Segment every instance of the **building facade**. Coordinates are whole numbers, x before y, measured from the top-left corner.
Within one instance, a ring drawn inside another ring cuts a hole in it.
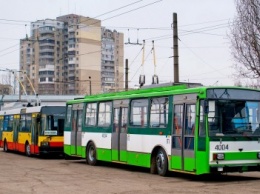
[[[124,46],[123,48],[124,43],[123,34],[121,33],[104,28],[102,28],[102,51],[101,55],[102,59],[101,70],[101,76],[102,90],[103,92],[118,91],[122,90],[124,86],[124,64],[123,60]]]
[[[118,90],[123,89],[123,44],[123,34],[113,31],[101,27],[101,21],[96,19],[72,14],[58,17],[54,20],[50,19],[40,20],[31,23],[31,36],[24,39],[20,40],[20,71],[26,73],[20,73],[20,80],[29,95],[33,93],[32,85],[36,92],[42,95],[46,94],[63,95],[87,95]]]

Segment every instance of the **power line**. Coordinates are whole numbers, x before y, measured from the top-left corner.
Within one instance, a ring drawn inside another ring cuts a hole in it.
[[[16,44],[12,46],[2,50],[0,50],[0,52],[2,52],[14,47],[19,46],[19,44]]]

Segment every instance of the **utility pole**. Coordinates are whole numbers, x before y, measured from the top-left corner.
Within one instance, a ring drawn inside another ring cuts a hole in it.
[[[126,59],[125,62],[125,91],[128,91],[128,59]]]
[[[177,20],[177,13],[173,13],[173,59],[174,67],[173,69],[174,73],[173,71],[174,79],[174,83],[178,83],[179,81],[179,63],[178,46],[178,37]]]
[[[89,94],[92,95],[92,89],[91,76],[89,76]]]

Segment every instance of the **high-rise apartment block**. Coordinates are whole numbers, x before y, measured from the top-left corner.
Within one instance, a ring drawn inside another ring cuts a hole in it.
[[[69,94],[86,95],[105,92],[122,90],[124,73],[123,56],[124,50],[123,34],[118,32],[101,27],[101,21],[96,19],[81,16],[73,14],[57,17],[56,20],[50,19],[40,20],[31,23],[31,36],[20,40],[20,79],[28,95],[34,93],[31,84],[37,93],[42,95],[47,94],[61,95]]]

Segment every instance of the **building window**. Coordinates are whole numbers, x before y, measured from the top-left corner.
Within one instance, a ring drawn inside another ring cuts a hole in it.
[[[46,80],[46,78],[40,78],[40,82],[45,82]]]

